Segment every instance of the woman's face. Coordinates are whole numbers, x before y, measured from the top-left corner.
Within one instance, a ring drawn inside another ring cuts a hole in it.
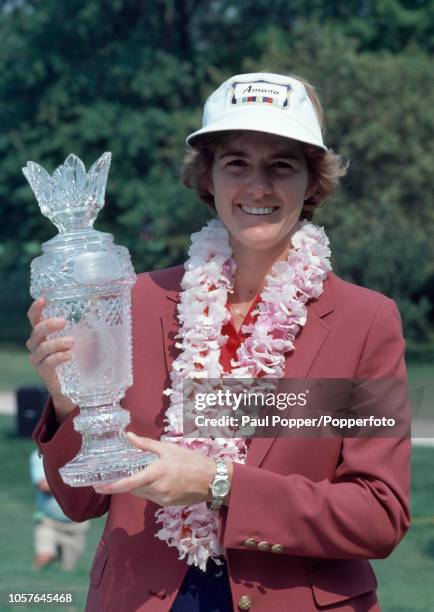
[[[307,192],[309,180],[306,161],[302,146],[299,142],[282,137],[263,133],[245,131],[229,139],[216,149],[212,168],[210,190],[214,197],[215,205],[218,214],[230,234],[233,247],[237,244],[257,250],[266,250],[288,242],[298,220],[305,200],[311,194]]]

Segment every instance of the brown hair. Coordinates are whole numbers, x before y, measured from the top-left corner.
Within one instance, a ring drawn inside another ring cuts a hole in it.
[[[305,202],[299,219],[312,220],[315,209],[323,205],[326,200],[336,189],[339,183],[339,179],[346,174],[349,163],[343,161],[341,157],[330,149],[325,151],[315,146],[302,143],[303,148],[306,158],[310,184],[315,185],[315,192]],[[207,134],[198,139],[192,147],[188,147],[181,168],[180,176],[183,184],[196,190],[200,199],[215,210],[214,197],[208,189],[215,151],[219,145],[223,144],[229,139],[238,136],[238,131],[228,131]],[[319,99],[313,86],[306,80],[296,75],[288,75],[303,83],[317,115],[323,134],[325,129],[324,122],[324,113]]]

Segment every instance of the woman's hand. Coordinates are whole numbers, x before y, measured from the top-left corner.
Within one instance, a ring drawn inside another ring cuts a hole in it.
[[[209,487],[214,477],[216,466],[214,460],[195,451],[184,448],[174,443],[161,442],[147,438],[139,437],[129,431],[128,438],[136,447],[159,455],[160,459],[151,464],[137,474],[106,485],[94,485],[96,492],[103,494],[112,494],[129,492],[139,497],[145,498],[161,506],[181,506],[194,504],[211,500]]]
[[[33,302],[27,313],[28,317],[33,329],[31,335],[25,344],[30,353],[29,359],[39,374],[52,398],[57,418],[61,422],[75,407],[73,402],[62,394],[59,380],[55,368],[72,358],[72,347],[74,339],[70,337],[61,337],[47,340],[48,335],[64,328],[67,320],[59,318],[43,319],[42,313],[46,302],[42,297]]]

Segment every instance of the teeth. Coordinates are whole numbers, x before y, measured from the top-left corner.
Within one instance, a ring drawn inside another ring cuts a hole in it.
[[[249,214],[260,215],[265,215],[270,214],[275,211],[279,207],[255,207],[257,208],[250,207],[246,205],[240,205],[240,208],[245,212]]]

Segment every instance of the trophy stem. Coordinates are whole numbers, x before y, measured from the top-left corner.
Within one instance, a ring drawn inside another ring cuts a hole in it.
[[[80,407],[80,413],[74,419],[74,429],[82,434],[83,440],[81,449],[74,459],[62,467],[59,471],[63,481],[72,487],[89,486],[100,483],[109,483],[134,474],[142,470],[150,463],[158,459],[157,455],[138,449],[131,444],[125,434],[125,429],[130,421],[129,412],[123,409],[117,401],[110,404],[88,407]]]

